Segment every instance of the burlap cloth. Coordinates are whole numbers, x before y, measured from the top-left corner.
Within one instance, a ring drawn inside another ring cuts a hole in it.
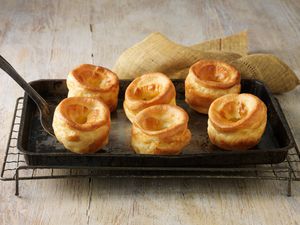
[[[289,91],[295,88],[300,82],[296,75],[287,65],[274,55],[268,54],[254,54],[248,55],[248,43],[247,32],[242,32],[231,36],[214,40],[207,41],[188,47],[173,42],[159,33],[152,33],[143,40],[123,52],[118,59],[113,69],[121,79],[131,79],[146,73],[155,72],[161,72],[167,75],[171,78],[185,78],[188,73],[189,67],[197,61],[201,59],[214,59],[224,61],[232,65],[239,71],[243,78],[251,78],[261,80],[270,88],[273,93],[281,93]]]

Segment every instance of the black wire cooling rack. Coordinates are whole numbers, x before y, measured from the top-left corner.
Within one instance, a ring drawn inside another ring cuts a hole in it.
[[[292,181],[300,181],[300,156],[298,147],[295,142],[295,148],[289,150],[286,160],[284,162],[277,164],[269,164],[257,165],[249,167],[229,168],[190,168],[174,167],[170,168],[144,167],[83,167],[45,166],[28,166],[25,161],[23,153],[17,149],[17,142],[23,104],[23,98],[18,98],[15,108],[12,124],[6,149],[2,167],[0,179],[4,181],[15,181],[16,186],[15,195],[19,195],[19,181],[22,180],[45,179],[55,179],[81,177],[100,177],[104,178],[117,177],[148,178],[218,178],[256,179],[263,180],[277,180],[282,182],[286,182],[287,188],[287,195],[291,197],[291,189]]]

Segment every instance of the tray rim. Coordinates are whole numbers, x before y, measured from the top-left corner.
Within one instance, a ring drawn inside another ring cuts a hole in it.
[[[173,159],[182,158],[193,158],[198,157],[209,156],[220,155],[220,152],[203,153],[183,155],[184,154],[174,155],[162,155],[140,154],[120,154],[103,152],[99,151],[95,153],[83,154],[77,154],[66,150],[65,152],[54,152],[42,153],[29,151],[24,149],[22,145],[23,136],[21,134],[24,128],[24,120],[27,104],[29,97],[25,91],[24,96],[22,112],[20,121],[20,125],[18,134],[17,147],[20,151],[27,155],[32,156],[61,156],[84,157],[101,157],[106,158],[115,157],[146,158],[175,158]],[[278,100],[277,102],[274,96],[271,92],[269,88],[261,81],[254,79],[242,79],[241,83],[242,82],[252,82],[257,83],[265,88],[273,106],[287,134],[289,143],[285,146],[280,148],[262,149],[251,149],[251,152],[255,151],[260,152],[283,152],[287,151],[295,146],[291,130],[287,122],[286,118],[280,105]],[[47,81],[56,82],[65,82],[67,79],[37,79],[29,82],[30,85],[41,82],[49,82]],[[228,155],[237,155],[248,154],[250,150],[236,150],[234,151],[224,151],[221,153]],[[181,82],[186,79],[171,79],[173,83],[173,81]],[[120,79],[120,81],[131,81],[134,79]]]

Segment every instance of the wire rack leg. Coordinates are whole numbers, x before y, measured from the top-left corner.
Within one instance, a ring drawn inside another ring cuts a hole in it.
[[[291,196],[291,192],[292,178],[292,172],[290,168],[289,169],[288,175],[289,175],[287,186],[287,196],[290,197]]]
[[[15,174],[15,195],[18,196],[19,196],[19,168],[17,168]]]

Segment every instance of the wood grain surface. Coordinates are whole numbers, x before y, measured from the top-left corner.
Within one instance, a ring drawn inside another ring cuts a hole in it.
[[[13,64],[17,70],[28,81],[51,78],[65,78],[69,70],[82,63],[93,63],[111,68],[121,52],[154,31],[159,31],[178,43],[191,45],[201,41],[235,33],[245,30],[249,31],[250,52],[266,52],[275,54],[287,63],[299,76],[300,70],[300,0],[251,0],[163,1],[159,0],[127,1],[84,1],[76,0],[30,1],[0,0],[0,54]],[[172,225],[203,224],[300,224],[300,182],[293,182],[293,197],[286,197],[286,182],[271,181],[233,180],[159,179],[155,180],[139,179],[66,179],[55,180],[21,181],[21,197],[14,197],[14,182],[0,182],[0,224],[6,225],[23,224],[68,224],[133,224],[168,224]],[[2,163],[16,97],[23,96],[23,90],[1,70],[0,75],[0,159]],[[300,144],[300,87],[294,91],[278,96],[297,143]]]

